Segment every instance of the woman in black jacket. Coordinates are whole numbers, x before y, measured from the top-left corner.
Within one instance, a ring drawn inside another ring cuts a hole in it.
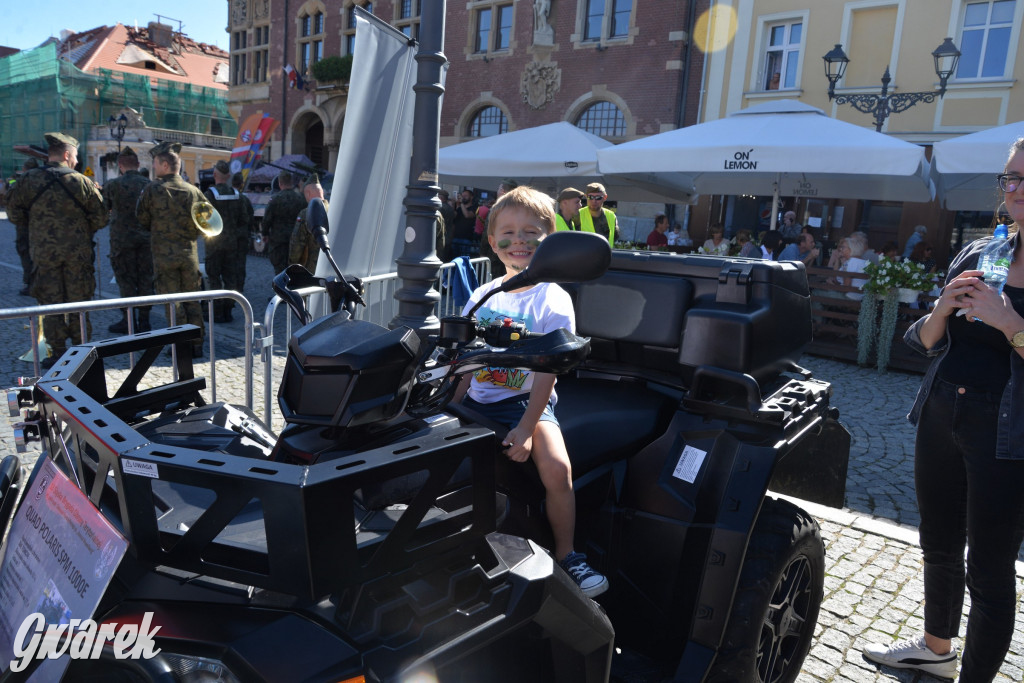
[[[956,676],[957,654],[951,640],[958,635],[966,584],[972,596],[960,678],[961,682],[992,681],[1003,662],[1013,634],[1016,605],[1015,563],[1024,537],[1024,266],[1019,229],[1024,223],[1024,137],[1013,144],[1004,170],[997,180],[1013,223],[1010,235],[1014,253],[1003,293],[985,284],[977,267],[980,253],[992,238],[983,238],[968,245],[952,262],[945,286],[931,313],[917,321],[908,331],[904,340],[913,348],[933,358],[908,419],[916,426],[915,483],[921,520],[919,530],[924,559],[924,634],[889,646],[869,644],[863,652],[868,659],[897,668],[916,668],[948,679]],[[968,549],[965,572],[964,548]]]

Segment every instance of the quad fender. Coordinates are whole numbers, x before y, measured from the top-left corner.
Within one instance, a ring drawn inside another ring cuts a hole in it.
[[[676,631],[652,635],[663,640],[660,646],[678,651],[680,642],[684,643],[676,671],[677,680],[702,681],[711,670],[726,631],[749,543],[778,463],[794,453],[810,454],[828,444],[808,445],[825,439],[849,439],[849,433],[831,417],[817,416],[793,434],[779,430],[745,430],[734,422],[723,419],[708,420],[705,415],[680,410],[663,436],[631,458],[617,509],[631,511],[616,522],[613,543],[624,544],[613,555],[619,557],[615,582],[659,587],[645,594],[620,591],[615,599],[632,605],[632,610],[609,604],[619,633],[650,630],[641,623],[679,624]],[[643,563],[666,566],[663,576],[654,576],[631,557],[642,558]],[[621,624],[622,615],[633,613],[635,624]],[[672,614],[687,614],[690,618],[672,618]],[[759,431],[760,440],[750,439]]]

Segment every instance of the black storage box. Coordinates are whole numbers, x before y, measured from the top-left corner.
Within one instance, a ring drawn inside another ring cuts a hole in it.
[[[289,342],[289,353],[279,392],[279,403],[286,422],[291,423],[349,427],[395,417],[404,409],[415,371],[420,342],[418,336],[406,326],[391,330],[369,322],[348,319],[346,313],[336,313],[313,322],[297,331]]]
[[[811,337],[811,305],[803,263],[653,252],[634,252],[615,250],[609,270],[596,281],[565,287],[573,294],[578,334],[592,338],[591,362],[612,361],[668,374],[687,387],[697,366],[710,366],[749,375],[762,384],[796,362]]]

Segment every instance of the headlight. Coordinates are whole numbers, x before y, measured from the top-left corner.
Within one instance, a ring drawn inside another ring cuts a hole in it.
[[[165,650],[161,655],[169,665],[182,683],[240,683],[239,679],[232,673],[224,663],[216,659],[169,653]]]

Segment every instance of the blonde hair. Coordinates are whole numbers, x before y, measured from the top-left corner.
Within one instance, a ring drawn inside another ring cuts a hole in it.
[[[529,186],[519,186],[507,192],[500,197],[490,210],[487,217],[487,233],[493,236],[497,218],[505,208],[521,208],[531,213],[540,220],[547,234],[553,233],[556,227],[555,218],[555,213],[551,198],[547,195]]]

